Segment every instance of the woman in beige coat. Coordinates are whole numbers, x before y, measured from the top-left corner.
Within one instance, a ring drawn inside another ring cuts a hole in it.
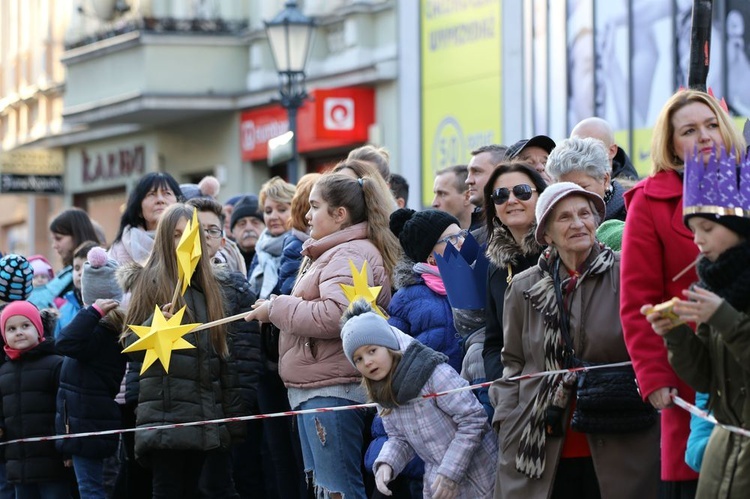
[[[551,375],[516,381],[507,379],[515,376],[568,367],[574,362],[613,363],[629,360],[619,318],[619,254],[596,241],[595,233],[605,210],[603,199],[567,181],[549,186],[537,201],[536,212],[538,242],[549,246],[536,265],[515,277],[505,295],[504,317],[503,377],[491,386],[490,395],[495,410],[493,424],[499,432],[499,458],[495,498],[571,498],[644,499],[657,497],[659,478],[659,426],[653,413],[644,404],[643,411],[650,417],[645,428],[625,433],[581,433],[570,429],[570,421],[575,405],[576,375]]]

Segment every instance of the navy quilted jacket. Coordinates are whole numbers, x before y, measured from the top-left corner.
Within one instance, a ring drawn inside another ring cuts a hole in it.
[[[121,412],[114,399],[118,392],[125,371],[126,357],[121,351],[123,347],[118,343],[119,329],[101,319],[99,312],[92,307],[85,307],[61,331],[56,343],[57,352],[65,356],[60,376],[60,385],[57,397],[57,414],[55,422],[57,434],[108,430],[121,428]],[[113,455],[117,448],[118,435],[108,435],[56,441],[57,449],[66,455],[74,455],[95,459],[100,459]]]
[[[411,262],[404,262],[398,264],[395,270],[395,277],[394,281],[398,290],[393,296],[388,309],[389,318],[388,323],[415,338],[425,345],[448,356],[448,364],[458,372],[461,370],[462,356],[461,346],[459,341],[460,337],[453,324],[453,313],[446,296],[437,293],[428,288],[423,279],[411,269]]]

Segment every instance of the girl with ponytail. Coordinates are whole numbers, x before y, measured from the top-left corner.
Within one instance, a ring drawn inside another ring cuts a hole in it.
[[[306,217],[311,228],[310,237],[303,245],[303,260],[297,280],[291,294],[258,301],[246,319],[272,323],[280,329],[279,350],[279,373],[287,388],[291,408],[308,409],[364,403],[367,397],[360,384],[361,376],[344,355],[340,334],[339,320],[349,303],[340,285],[353,285],[350,261],[359,271],[367,261],[367,286],[382,286],[376,305],[386,310],[391,299],[391,275],[400,255],[399,243],[389,229],[390,208],[393,204],[391,194],[369,176],[354,178],[336,172],[322,176],[312,189],[309,199],[310,207]],[[362,499],[366,497],[361,468],[364,424],[366,414],[364,410],[350,410],[297,416],[306,474],[314,481],[316,495]]]

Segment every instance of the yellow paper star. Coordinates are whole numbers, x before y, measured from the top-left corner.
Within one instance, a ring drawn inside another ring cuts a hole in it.
[[[176,249],[178,266],[178,275],[181,280],[182,284],[181,294],[184,294],[191,281],[194,272],[201,257],[202,253],[199,231],[201,227],[197,217],[197,210],[194,209],[192,220],[187,222],[186,226]]]
[[[166,372],[168,372],[172,350],[196,348],[182,337],[196,327],[201,325],[199,323],[189,324],[181,324],[186,307],[182,308],[168,320],[164,316],[158,306],[156,306],[151,327],[145,326],[128,325],[140,338],[124,349],[123,353],[146,350],[145,356],[142,368],[140,373],[143,374],[147,368],[157,360],[160,360]]]
[[[370,287],[367,278],[367,261],[365,260],[360,271],[357,270],[355,265],[350,258],[349,263],[352,274],[354,286],[340,284],[350,304],[357,299],[361,298],[365,300],[370,304],[374,311],[385,318],[385,316],[376,302],[378,296],[383,286],[378,286]]]

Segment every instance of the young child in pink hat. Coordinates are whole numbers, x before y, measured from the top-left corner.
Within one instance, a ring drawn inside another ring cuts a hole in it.
[[[54,342],[46,340],[39,310],[32,304],[26,301],[16,301],[7,305],[0,315],[0,329],[5,345],[6,360],[0,368],[0,434],[5,440],[54,435],[56,401],[62,357],[55,354]],[[10,444],[5,447],[7,481],[15,487],[16,497],[69,498],[70,494],[62,455],[56,452],[54,441]]]

